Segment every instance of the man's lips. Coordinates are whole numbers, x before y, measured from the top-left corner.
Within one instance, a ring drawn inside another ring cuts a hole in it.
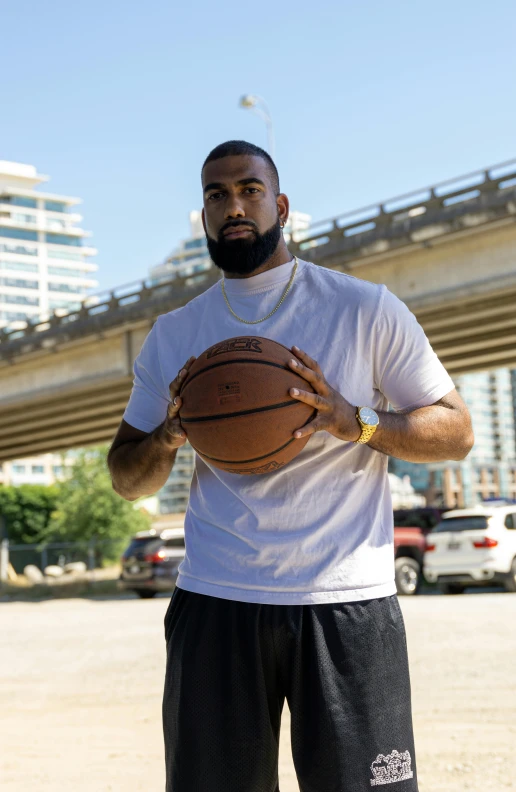
[[[254,233],[253,229],[247,226],[241,225],[243,226],[234,226],[229,228],[223,232],[224,239],[235,239]]]

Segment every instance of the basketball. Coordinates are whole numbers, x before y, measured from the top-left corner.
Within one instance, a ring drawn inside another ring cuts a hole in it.
[[[180,419],[191,445],[203,460],[213,466],[235,474],[262,474],[275,471],[290,462],[305,446],[310,437],[294,438],[293,432],[308,423],[316,412],[312,407],[293,398],[288,391],[293,387],[313,392],[311,385],[289,367],[293,354],[286,346],[265,338],[247,336],[228,339],[214,345],[201,354],[192,365],[180,391],[182,402]]]

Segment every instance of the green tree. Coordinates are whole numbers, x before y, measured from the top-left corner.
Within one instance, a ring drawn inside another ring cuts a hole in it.
[[[4,517],[7,536],[12,544],[21,544],[38,543],[45,537],[51,516],[56,507],[58,498],[58,486],[50,486],[25,484],[18,486],[0,486],[0,512]]]
[[[70,468],[67,478],[59,484],[56,506],[45,532],[46,541],[95,541],[99,553],[106,558],[116,558],[128,538],[137,531],[147,529],[150,525],[150,516],[135,508],[133,503],[124,500],[114,492],[106,462],[108,447],[104,446],[91,449],[81,449]]]

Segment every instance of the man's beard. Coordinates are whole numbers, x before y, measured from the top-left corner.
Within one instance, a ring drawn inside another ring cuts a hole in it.
[[[255,225],[244,221],[236,221],[226,224],[219,233],[217,241],[206,235],[208,249],[212,260],[215,265],[227,273],[243,275],[248,275],[252,273],[268,260],[276,250],[281,236],[281,227],[279,217],[275,224],[262,234],[258,232]],[[233,226],[240,226],[252,228],[253,233],[251,238],[227,240],[222,232]]]

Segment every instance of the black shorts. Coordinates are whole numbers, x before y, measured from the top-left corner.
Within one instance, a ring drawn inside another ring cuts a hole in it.
[[[281,715],[285,696],[291,713],[291,737],[293,760],[301,792],[365,792],[379,786],[387,792],[418,792],[411,713],[410,686],[404,624],[396,595],[362,602],[309,605],[279,605],[244,603],[175,589],[166,616],[167,665],[163,707],[167,792],[278,792],[278,752]]]

